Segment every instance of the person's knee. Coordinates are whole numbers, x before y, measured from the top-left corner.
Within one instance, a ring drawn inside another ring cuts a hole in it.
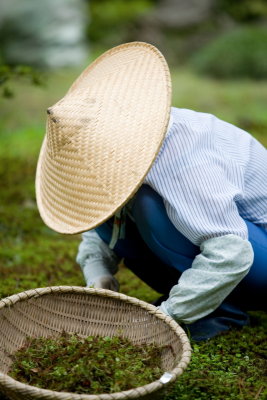
[[[152,189],[147,185],[143,185],[139,190],[136,195],[133,205],[132,211],[134,219],[138,228],[146,232],[148,235],[152,232],[156,232],[158,229],[161,215],[166,212],[161,197]]]

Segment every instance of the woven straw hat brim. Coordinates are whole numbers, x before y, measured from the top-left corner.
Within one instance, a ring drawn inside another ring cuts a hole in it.
[[[99,225],[110,217],[131,198],[140,186],[159,151],[167,129],[170,114],[171,100],[171,83],[169,69],[164,57],[154,46],[141,42],[132,42],[114,48],[106,52],[87,68],[74,83],[63,99],[48,110],[47,129],[37,165],[36,184],[37,203],[42,218],[49,227],[60,233],[73,234],[89,230]]]

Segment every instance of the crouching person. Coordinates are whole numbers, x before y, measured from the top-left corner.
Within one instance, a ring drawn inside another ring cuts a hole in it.
[[[84,232],[77,259],[82,268],[87,285],[116,291],[120,288],[114,275],[120,260],[145,282],[162,295],[157,303],[161,310],[189,329],[194,339],[203,340],[235,327],[241,327],[248,324],[247,310],[266,309],[267,269],[267,150],[248,133],[209,114],[171,107],[171,83],[167,62],[156,48],[146,43],[133,42],[111,49],[90,65],[74,83],[64,98],[49,109],[46,137],[40,154],[37,171],[37,202],[41,215],[48,226],[61,233],[72,234]]]

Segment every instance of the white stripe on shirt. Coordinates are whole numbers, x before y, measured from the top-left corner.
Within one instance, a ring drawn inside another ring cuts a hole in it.
[[[231,234],[247,239],[248,235],[244,218],[267,229],[267,153],[265,148],[248,133],[211,115],[183,109],[172,108],[171,114],[172,120],[171,126],[155,161],[145,179],[144,183],[150,185],[163,199],[168,216],[176,228],[193,243],[197,245],[210,238]]]

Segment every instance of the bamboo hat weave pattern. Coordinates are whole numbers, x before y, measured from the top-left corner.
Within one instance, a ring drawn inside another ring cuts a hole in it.
[[[106,52],[84,70],[63,98],[47,110],[47,127],[38,162],[36,177],[36,192],[38,209],[43,220],[52,229],[60,233],[73,234],[89,230],[99,225],[110,217],[130,199],[140,186],[157,155],[165,135],[170,117],[171,97],[171,83],[169,70],[165,59],[155,46],[141,42],[131,42],[116,47]]]

